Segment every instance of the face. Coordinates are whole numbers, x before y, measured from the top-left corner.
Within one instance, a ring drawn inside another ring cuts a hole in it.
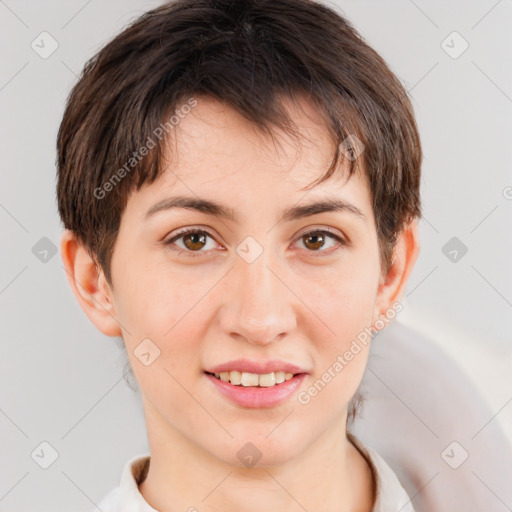
[[[376,229],[368,184],[359,173],[347,180],[344,171],[313,189],[304,188],[326,172],[334,148],[315,110],[303,103],[304,112],[293,109],[293,117],[305,137],[299,146],[282,134],[275,145],[230,107],[202,98],[175,130],[169,166],[157,181],[132,194],[125,208],[112,259],[112,300],[130,361],[141,390],[149,432],[171,433],[213,457],[230,464],[241,465],[237,452],[249,441],[262,453],[259,465],[277,464],[296,458],[327,433],[344,428],[348,402],[355,393],[365,369],[369,346],[361,344],[350,360],[343,357],[359,334],[378,317],[377,301],[381,273]],[[329,201],[330,208],[311,207]]]

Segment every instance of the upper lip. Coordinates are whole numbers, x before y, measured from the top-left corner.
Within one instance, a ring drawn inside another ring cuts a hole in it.
[[[206,370],[208,373],[218,373],[234,371],[259,374],[263,374],[280,371],[296,374],[306,372],[298,366],[290,363],[279,360],[258,361],[245,359],[238,359],[223,363]]]

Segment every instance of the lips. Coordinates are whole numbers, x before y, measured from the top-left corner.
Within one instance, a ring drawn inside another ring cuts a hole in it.
[[[295,374],[292,378],[280,384],[276,384],[269,387],[234,385],[229,382],[225,382],[206,371],[205,376],[207,379],[221,395],[236,405],[248,408],[266,408],[280,405],[291,399],[292,396],[297,393],[302,383],[307,376],[306,373]]]
[[[229,400],[241,406],[255,408],[276,406],[290,398],[298,389],[308,372],[296,365],[279,360],[261,361],[238,359],[210,368],[204,372],[209,381]]]
[[[294,375],[300,373],[308,373],[307,371],[294,364],[278,360],[259,361],[244,359],[237,359],[206,369],[206,372],[213,374],[226,372],[237,371],[241,373],[250,373],[259,375],[278,372],[290,373]]]

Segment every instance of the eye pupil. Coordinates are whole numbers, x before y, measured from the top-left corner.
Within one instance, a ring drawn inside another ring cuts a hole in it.
[[[197,249],[201,249],[206,243],[206,236],[201,233],[191,233],[184,235],[183,240],[186,247],[191,250]],[[191,244],[186,242],[192,240]]]
[[[323,234],[309,234],[304,237],[304,239],[305,245],[309,248],[317,249],[321,247],[322,247],[325,242],[325,238]],[[313,240],[312,245],[308,244],[307,240]]]

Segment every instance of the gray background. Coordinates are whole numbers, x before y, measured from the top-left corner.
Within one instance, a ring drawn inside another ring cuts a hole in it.
[[[0,192],[1,254],[0,301],[2,357],[0,363],[0,454],[0,509],[4,511],[88,511],[118,482],[125,460],[148,449],[140,399],[123,381],[125,358],[120,340],[103,337],[91,324],[74,299],[66,280],[59,254],[40,253],[52,243],[58,246],[61,229],[55,202],[55,139],[67,96],[86,60],[135,16],[161,3],[156,1],[0,1],[0,39],[2,50],[0,81],[2,180]],[[495,413],[489,420],[512,425],[511,353],[512,339],[512,177],[509,154],[512,130],[512,1],[354,1],[334,2],[386,61],[411,92],[424,147],[422,190],[425,214],[420,226],[421,254],[407,288],[406,301],[411,307],[402,319],[428,335],[469,374]],[[59,43],[56,51],[44,60],[30,45],[45,30]],[[58,459],[47,469],[42,469],[31,456],[45,440],[58,452]],[[469,250],[454,263],[442,251],[453,236]],[[455,30],[470,44],[465,52],[453,59],[463,43],[452,36],[442,43]]]

